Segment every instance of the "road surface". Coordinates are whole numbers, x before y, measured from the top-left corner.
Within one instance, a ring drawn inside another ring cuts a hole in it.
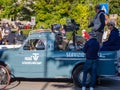
[[[20,79],[20,81],[12,81],[11,84],[4,90],[81,90],[81,88],[74,86],[72,82],[69,80],[58,80],[60,81],[56,80],[51,80],[53,79],[49,80],[31,80],[27,79],[29,80]],[[113,77],[109,78],[105,78],[101,80],[101,84],[95,87],[95,90],[120,90],[120,77]],[[89,88],[86,89],[89,90]]]

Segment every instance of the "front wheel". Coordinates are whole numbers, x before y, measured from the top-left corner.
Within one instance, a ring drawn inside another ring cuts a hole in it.
[[[81,87],[82,86],[83,74],[83,65],[81,65],[76,68],[75,69],[73,72],[73,76],[72,74],[73,78],[73,81],[75,85]],[[86,85],[88,85],[90,83],[90,79],[91,75],[89,72],[87,75]]]
[[[3,90],[4,89],[9,85],[10,81],[10,75],[8,71],[4,66],[0,65],[0,90]]]

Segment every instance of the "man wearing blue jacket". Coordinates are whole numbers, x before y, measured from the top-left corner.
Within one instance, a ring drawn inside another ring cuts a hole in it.
[[[99,43],[95,37],[96,37],[96,36],[95,32],[90,32],[89,35],[90,35],[90,39],[86,42],[84,46],[83,51],[85,53],[86,57],[86,61],[84,67],[83,79],[82,84],[82,90],[86,90],[86,84],[87,74],[90,70],[91,72],[91,77],[90,86],[90,90],[94,90],[95,85],[96,81],[97,71],[97,62],[99,57],[98,56],[99,46],[100,48]]]
[[[111,30],[109,37],[107,41],[103,42],[102,46],[100,50],[103,51],[110,51],[119,50],[120,48],[120,37],[118,29],[115,27],[115,23],[113,22],[109,22],[108,25],[108,29]]]

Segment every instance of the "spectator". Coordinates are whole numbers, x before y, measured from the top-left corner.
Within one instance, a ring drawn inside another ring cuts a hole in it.
[[[2,32],[0,30],[0,46],[2,43]]]
[[[1,25],[0,28],[0,38],[3,38],[3,29]]]
[[[96,13],[97,13],[95,17],[94,16],[94,21],[90,23],[92,24],[88,25],[88,27],[94,27],[92,29],[96,34],[97,37],[96,38],[99,43],[103,42],[102,41],[102,38],[104,30],[105,24],[105,16],[103,11],[101,10],[99,9],[101,9],[100,5],[96,5],[95,8]]]
[[[107,41],[103,42],[102,46],[100,50],[103,51],[110,51],[119,50],[120,48],[120,38],[118,29],[115,27],[115,23],[113,22],[109,22],[108,25],[108,29],[111,30],[109,37]]]
[[[26,24],[26,29],[30,29],[30,26],[31,24],[29,20]]]
[[[64,24],[61,29],[61,33],[64,39],[65,37],[66,39],[66,33]]]
[[[5,33],[7,30],[10,34],[11,33],[11,29],[9,23],[6,23],[5,26]]]
[[[15,40],[16,44],[22,44],[24,40],[24,36],[22,31],[21,31],[19,27],[17,31],[15,34]]]
[[[13,44],[14,40],[13,41],[14,38],[12,37],[14,37],[12,33],[11,34],[11,29],[8,23],[6,23],[4,29],[3,27],[2,33],[3,39],[2,44],[5,45]]]
[[[15,37],[14,33],[10,33],[2,39],[4,39],[4,43],[5,42],[9,45],[15,44]]]
[[[8,37],[11,32],[11,29],[9,23],[6,23],[2,30],[2,34],[3,38],[4,38]]]
[[[92,33],[88,33],[90,34],[90,38],[85,44],[83,50],[86,55],[86,61],[84,65],[83,82],[82,80],[82,90],[86,90],[86,84],[87,74],[90,70],[91,72],[91,78],[90,81],[91,79],[90,84],[90,90],[94,90],[95,85],[96,81],[97,71],[97,63],[98,59],[97,61],[98,57],[99,45],[99,43],[96,38],[95,39],[96,34],[91,32]]]
[[[3,38],[2,45],[8,45],[9,43],[7,39],[5,38]]]

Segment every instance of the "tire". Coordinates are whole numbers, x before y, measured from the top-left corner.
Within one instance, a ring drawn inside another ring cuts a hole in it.
[[[73,77],[73,82],[75,85],[76,86],[81,87],[82,86],[83,72],[83,65],[81,65],[76,68],[75,69],[73,72],[72,79]],[[90,78],[91,76],[89,72],[87,75],[86,85],[88,86],[90,82]]]
[[[0,90],[3,90],[4,89],[9,85],[10,81],[10,75],[7,69],[5,69],[7,68],[1,65],[0,66]]]

